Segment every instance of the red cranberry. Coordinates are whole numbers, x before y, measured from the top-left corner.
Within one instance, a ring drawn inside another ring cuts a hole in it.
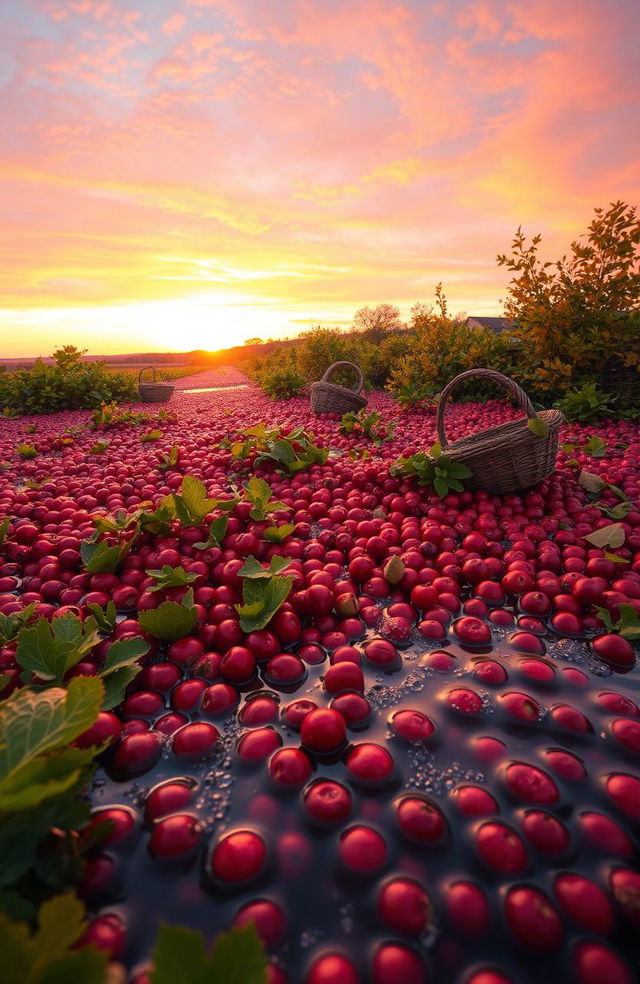
[[[456,788],[451,794],[459,811],[466,816],[484,816],[496,814],[500,812],[498,804],[494,797],[486,790],[479,786],[465,785]]]
[[[597,934],[606,936],[612,933],[614,922],[614,915],[612,906],[604,890],[588,879],[573,872],[556,875],[554,886],[555,895],[560,905],[569,916],[580,926]]]
[[[185,814],[176,814],[157,821],[152,831],[149,843],[149,851],[153,857],[170,858],[181,857],[194,851],[200,842],[202,834],[202,825],[195,817]]]
[[[360,873],[370,873],[380,869],[386,864],[388,856],[388,849],[384,837],[374,829],[363,825],[358,825],[347,828],[341,835],[338,848],[341,861],[349,868]]]
[[[121,842],[127,839],[135,828],[136,818],[133,811],[124,807],[107,807],[94,810],[90,821],[85,829],[86,833],[93,831],[97,826],[105,822],[109,824],[110,829],[102,835],[100,842],[102,846]]]
[[[425,740],[431,738],[435,731],[435,725],[422,711],[405,709],[392,713],[389,719],[389,726],[395,735],[406,740]]]
[[[624,858],[630,858],[634,852],[633,844],[622,828],[614,821],[605,815],[595,812],[586,812],[580,815],[579,821],[582,832],[589,842],[590,848],[598,850],[602,853]]]
[[[201,706],[201,710],[203,714],[211,716],[219,716],[227,714],[231,709],[235,707],[239,700],[238,693],[232,685],[227,683],[218,683],[207,687],[203,694]]]
[[[483,936],[489,931],[491,919],[491,912],[485,892],[477,885],[471,882],[459,881],[450,885],[445,895],[445,908],[448,919],[454,930],[469,936]]]
[[[616,807],[627,817],[640,822],[640,778],[623,773],[609,775],[606,782],[607,793]]]
[[[559,793],[556,784],[548,774],[531,765],[516,762],[508,765],[505,771],[505,780],[511,792],[524,801],[530,803],[555,803],[559,798]]]
[[[567,850],[570,844],[570,834],[562,822],[551,814],[541,810],[530,810],[525,813],[522,823],[522,828],[526,838],[532,846],[542,853],[551,854],[561,853]]]
[[[427,972],[422,958],[412,948],[396,943],[382,943],[375,952],[372,965],[372,984],[397,984],[398,980],[405,984],[427,984],[428,980]]]
[[[219,731],[212,725],[205,722],[194,722],[186,725],[175,733],[172,740],[172,749],[175,755],[194,759],[204,757],[212,752],[219,738]]]
[[[238,721],[245,726],[255,726],[265,724],[277,720],[278,714],[278,705],[276,701],[270,697],[262,696],[259,691],[257,695],[247,699],[245,703],[238,714]]]
[[[194,784],[189,782],[167,781],[153,788],[146,797],[144,808],[146,821],[150,822],[168,814],[180,811],[193,801],[194,794]]]
[[[271,658],[267,663],[264,671],[266,679],[274,686],[288,686],[304,679],[307,671],[304,662],[296,656],[290,653],[281,653]]]
[[[413,795],[406,795],[396,802],[396,819],[401,831],[412,840],[421,844],[433,844],[439,842],[447,832],[447,824],[443,815],[437,806],[424,797]]]
[[[261,836],[252,830],[237,830],[224,835],[218,842],[211,855],[211,870],[214,877],[220,881],[227,883],[239,884],[255,878],[260,874],[266,862],[267,855],[265,843]]]
[[[364,691],[364,676],[361,668],[353,663],[348,661],[337,663],[329,667],[324,678],[324,686],[327,692],[334,695],[346,690],[360,691]]]
[[[635,657],[633,647],[629,641],[618,635],[612,634],[608,634],[597,637],[593,640],[591,644],[593,650],[596,655],[606,663],[614,668],[632,668],[635,664]]]
[[[329,709],[314,709],[304,716],[300,728],[302,744],[314,753],[327,753],[336,751],[343,746],[346,740],[346,727],[344,719],[337,711]]]
[[[624,917],[636,928],[640,928],[640,875],[638,871],[625,868],[619,868],[610,873],[610,883],[612,894]]]
[[[303,720],[310,712],[317,709],[317,704],[312,699],[302,698],[292,702],[285,707],[282,715],[284,723],[295,731],[299,731]]]
[[[284,786],[293,787],[304,784],[310,777],[313,770],[313,766],[309,758],[302,749],[288,747],[277,750],[272,756],[269,762],[269,773],[276,782]]]
[[[601,984],[605,981],[609,984],[634,984],[634,975],[627,965],[617,953],[603,944],[598,942],[584,940],[575,944],[572,951],[572,963],[577,984]]]
[[[384,884],[379,892],[377,902],[377,912],[384,924],[393,930],[417,936],[425,929],[428,924],[431,913],[431,903],[429,897],[423,887],[413,879],[401,877],[391,879]]]
[[[487,822],[482,824],[476,833],[476,846],[481,860],[490,868],[499,873],[512,876],[522,873],[528,867],[528,858],[523,842],[516,832],[502,822]]]
[[[396,648],[389,642],[383,639],[375,639],[364,646],[364,651],[366,659],[371,663],[377,666],[389,667],[398,665],[400,661],[400,656]]]
[[[372,783],[387,781],[393,773],[395,764],[391,754],[383,746],[369,742],[363,742],[352,747],[347,753],[345,759],[346,766],[351,776],[363,782]]]
[[[560,749],[549,749],[544,752],[545,760],[555,774],[568,781],[579,781],[585,778],[587,774],[586,768],[580,759],[570,752]]]
[[[345,819],[350,815],[352,807],[352,797],[350,791],[340,783],[326,779],[320,779],[311,784],[304,792],[304,804],[308,812],[314,819],[324,822],[339,822]]]
[[[264,727],[247,732],[241,736],[237,744],[237,756],[245,762],[258,762],[267,758],[282,745],[282,738],[279,732],[271,727]]]
[[[534,950],[545,952],[557,949],[561,944],[563,937],[562,923],[554,907],[544,894],[532,886],[523,885],[511,888],[507,894],[504,905],[506,919],[510,929],[518,942]]]
[[[273,901],[261,899],[245,903],[238,911],[233,920],[232,926],[244,926],[250,923],[254,924],[258,935],[264,946],[269,948],[278,946],[284,937],[287,926],[287,922],[283,909]]]
[[[540,719],[541,714],[541,710],[540,706],[536,700],[528,694],[514,691],[499,695],[500,704],[509,715],[519,720],[531,723]]]
[[[330,953],[316,958],[310,967],[304,979],[304,984],[361,984],[361,979],[354,965],[347,957],[337,953]]]
[[[450,708],[462,714],[479,714],[483,708],[482,698],[474,691],[468,688],[456,688],[447,692],[446,700]]]
[[[130,777],[139,776],[151,769],[159,759],[161,751],[161,745],[159,737],[155,733],[147,731],[142,733],[132,734],[122,739],[114,754],[113,766],[116,771],[124,773]]]
[[[112,960],[118,959],[124,950],[126,939],[126,934],[123,920],[116,914],[109,913],[96,917],[90,924],[77,946],[81,947],[93,945],[98,949],[107,952]]]

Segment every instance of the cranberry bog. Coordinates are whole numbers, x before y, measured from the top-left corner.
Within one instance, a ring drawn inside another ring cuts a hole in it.
[[[436,437],[433,412],[405,412],[383,394],[372,394],[368,408],[381,414],[377,430],[344,432],[338,419],[312,416],[307,399],[271,402],[243,377],[208,373],[187,379],[164,409],[134,404],[125,420],[112,413],[95,425],[86,411],[0,421],[0,610],[7,619],[29,609],[22,629],[0,647],[4,700],[14,700],[25,684],[34,620],[94,623],[95,633],[58,683],[106,675],[119,642],[146,644],[129,661],[119,696],[74,743],[100,753],[88,791],[93,826],[110,821],[87,850],[77,888],[91,919],[83,941],[107,951],[131,984],[152,981],[150,961],[160,923],[201,929],[207,941],[232,926],[253,922],[268,954],[268,984],[427,984],[535,984],[539,981],[624,984],[637,980],[640,919],[640,684],[635,664],[640,627],[640,430],[633,420],[564,426],[555,474],[530,491],[498,497],[483,492],[449,491],[442,497],[392,468],[397,460],[429,449]],[[506,403],[453,404],[446,415],[452,441],[518,415]]]

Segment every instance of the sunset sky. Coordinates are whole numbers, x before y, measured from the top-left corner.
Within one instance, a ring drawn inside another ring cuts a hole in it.
[[[499,314],[509,275],[495,264],[496,253],[507,250],[517,226],[543,235],[544,253],[556,258],[590,222],[594,208],[620,199],[639,205],[639,0],[127,0],[0,0],[0,357],[47,354],[58,344],[74,343],[95,353],[223,347],[253,336],[293,336],[310,324],[349,324],[357,307],[393,301],[407,317],[412,303],[431,300],[436,282],[443,282],[452,312]]]

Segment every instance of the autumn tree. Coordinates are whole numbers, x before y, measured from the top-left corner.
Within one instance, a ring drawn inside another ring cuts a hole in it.
[[[401,330],[405,327],[400,317],[400,311],[394,304],[382,303],[373,308],[366,306],[359,309],[354,316],[353,325],[354,330],[362,333],[366,340],[374,343],[378,343],[391,332]]]
[[[538,254],[541,236],[536,234],[529,243],[520,226],[512,242],[511,255],[499,254],[496,261],[514,274],[509,285],[509,296],[504,306],[506,316],[515,322],[515,334],[521,345],[521,356],[529,382],[539,391],[564,392],[577,381],[597,378],[598,370],[609,360],[617,360],[622,365],[640,368],[640,223],[635,208],[618,200],[606,210],[596,207],[594,218],[585,234],[570,244],[570,254],[556,261],[542,261]]]

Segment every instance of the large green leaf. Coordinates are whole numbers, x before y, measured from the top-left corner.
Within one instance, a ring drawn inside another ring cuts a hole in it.
[[[172,641],[183,637],[191,633],[197,622],[197,611],[193,603],[193,591],[188,591],[180,603],[172,601],[165,601],[158,608],[141,611],[139,615],[139,622],[144,631],[164,640]]]
[[[240,624],[243,631],[250,632],[265,628],[289,595],[294,580],[292,576],[282,576],[273,574],[264,578],[260,577],[246,578],[243,585],[243,605],[235,605],[240,617]]]
[[[151,973],[151,984],[266,984],[267,966],[264,950],[252,923],[221,934],[216,938],[210,955],[206,953],[202,933],[183,927],[161,925],[153,957],[154,969]]]
[[[106,540],[84,540],[80,546],[80,554],[87,573],[114,573],[118,566],[129,552],[135,540],[135,536],[127,540],[111,546]]]
[[[15,770],[23,767],[38,756],[67,745],[94,724],[100,710],[103,696],[103,686],[100,680],[90,677],[76,677],[70,681],[68,689],[52,688],[39,693],[24,689],[17,692],[7,701],[0,705],[0,789]]]
[[[177,517],[185,525],[199,525],[207,514],[214,511],[218,505],[219,500],[209,498],[204,483],[193,476],[187,474],[183,479],[180,493],[174,493],[173,497]]]
[[[35,626],[22,629],[19,635],[16,657],[19,664],[29,674],[33,673],[43,681],[61,683],[67,671],[79,662],[100,640],[95,621],[91,618],[83,621],[76,616],[70,614],[55,619],[50,622],[44,618],[39,619]]]
[[[0,811],[15,811],[27,809],[37,806],[45,800],[70,790],[79,780],[83,769],[92,762],[96,749],[81,749],[68,747],[51,754],[43,754],[26,762],[23,766],[16,768],[0,784]]]
[[[123,699],[127,687],[134,680],[141,670],[140,666],[136,664],[123,666],[113,671],[103,678],[104,686],[104,697],[102,706],[103,710],[111,710],[119,705]]]
[[[152,587],[148,589],[152,592],[162,590],[173,587],[184,587],[196,580],[197,574],[185,571],[182,566],[173,567],[169,565],[165,565],[160,569],[154,569],[146,570],[146,574],[155,580],[156,584]]]

